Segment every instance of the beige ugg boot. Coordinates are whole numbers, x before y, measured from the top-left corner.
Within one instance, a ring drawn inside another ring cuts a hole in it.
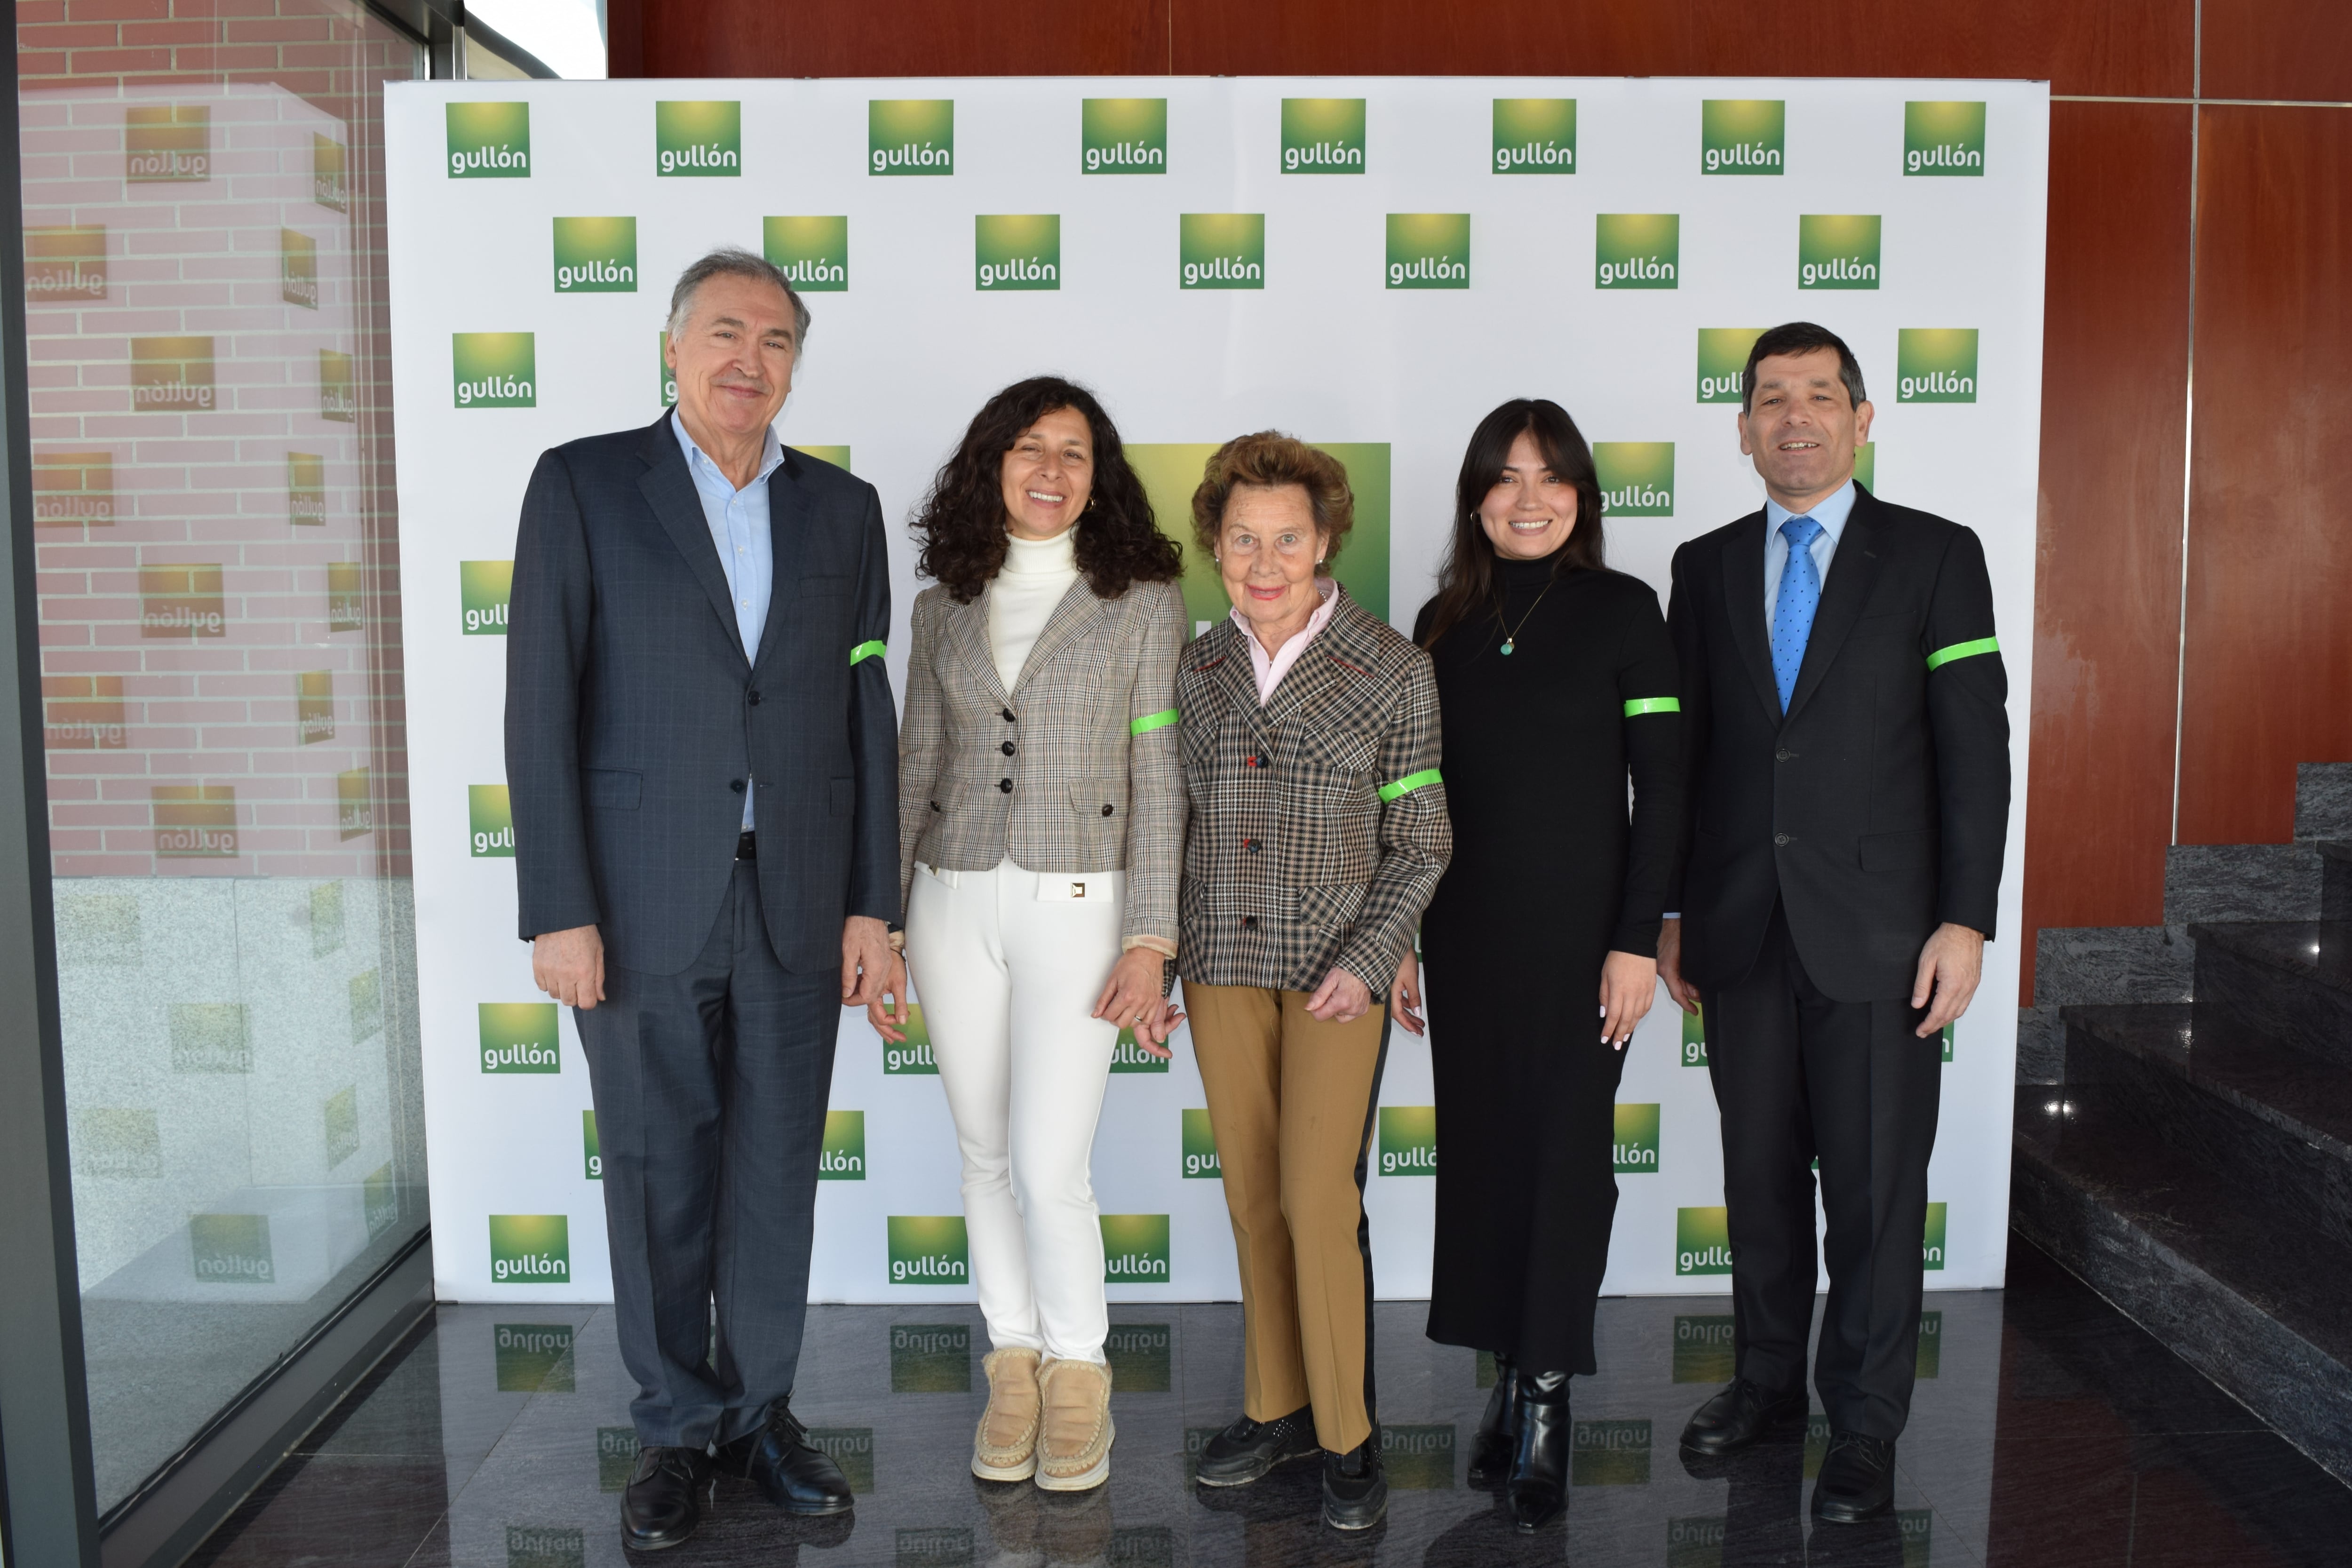
[[[1109,1408],[1111,1376],[1108,1365],[1089,1361],[1055,1359],[1046,1361],[1038,1377],[1044,1409],[1041,1433],[1038,1439],[1035,1476],[1038,1486],[1048,1490],[1074,1491],[1090,1489],[1107,1480],[1115,1430]]]
[[[1016,1347],[993,1351],[982,1360],[990,1388],[989,1401],[976,1432],[971,1470],[982,1479],[1001,1481],[1027,1480],[1036,1470],[1041,1401],[1039,1380],[1040,1352]]]

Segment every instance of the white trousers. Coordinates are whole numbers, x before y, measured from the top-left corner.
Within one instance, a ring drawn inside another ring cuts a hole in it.
[[[1119,1025],[1090,1016],[1120,952],[1123,872],[1074,876],[1030,872],[1006,860],[992,870],[954,872],[917,868],[907,918],[907,947],[917,992],[959,1139],[971,1268],[993,1347],[1034,1349],[1052,1358],[1102,1361],[1107,1321],[1104,1249],[1088,1165]]]

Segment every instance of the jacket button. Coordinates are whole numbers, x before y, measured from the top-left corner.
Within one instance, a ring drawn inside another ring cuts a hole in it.
[[[1001,744],[1002,753],[1007,756],[1014,755],[1016,749],[1014,743],[1009,740]]]
[[[739,794],[744,793],[746,787],[745,781],[739,779],[730,781],[729,786],[731,792]]]
[[[1253,755],[1244,759],[1244,766],[1255,768],[1259,765],[1259,760],[1256,756]]]
[[[1002,718],[1008,722],[1016,722],[1015,714],[1008,707],[1002,710]]]
[[[1257,923],[1256,916],[1244,916],[1241,923],[1244,929],[1255,929]]]
[[[1000,780],[999,788],[1001,792],[1010,794],[1013,787],[1013,781],[1009,778]]]
[[[936,813],[940,813],[943,814],[943,810],[936,800],[933,800],[929,803],[931,810]]]
[[[1110,804],[1105,804],[1101,808],[1101,816],[1108,817],[1115,815],[1115,806]]]
[[[1793,752],[1783,749],[1776,752],[1775,756],[1777,761],[1784,762],[1791,760],[1797,755]]]
[[[1258,852],[1260,846],[1259,841],[1254,838],[1244,840],[1243,847],[1246,851],[1253,854]]]
[[[1778,846],[1784,846],[1793,842],[1793,836],[1784,833],[1779,833],[1774,836],[1774,843]]]
[[[754,689],[748,692],[748,700],[751,705],[756,706],[761,702],[761,695],[758,690]]]

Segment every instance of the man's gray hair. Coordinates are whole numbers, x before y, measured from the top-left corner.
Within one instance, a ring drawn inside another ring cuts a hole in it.
[[[686,326],[697,290],[707,281],[720,276],[745,278],[771,284],[782,291],[792,304],[795,325],[795,353],[803,348],[811,321],[811,312],[782,270],[762,257],[739,247],[719,247],[686,268],[674,288],[666,334],[672,342]]]

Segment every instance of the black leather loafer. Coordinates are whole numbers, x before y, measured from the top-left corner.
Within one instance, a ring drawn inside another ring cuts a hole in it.
[[[1380,1452],[1380,1438],[1377,1430],[1362,1444],[1344,1454],[1325,1452],[1322,1479],[1322,1510],[1324,1522],[1339,1531],[1353,1531],[1371,1529],[1384,1515],[1388,1499],[1388,1488]]]
[[[1811,1513],[1829,1523],[1855,1524],[1885,1515],[1892,1509],[1895,1445],[1890,1442],[1857,1433],[1833,1432],[1818,1476],[1811,1503]]]
[[[791,1514],[821,1517],[851,1510],[855,1501],[848,1481],[830,1457],[808,1443],[806,1429],[780,1401],[762,1427],[721,1447],[719,1460],[725,1470],[749,1478],[771,1502]]]
[[[1807,1403],[1803,1388],[1778,1394],[1740,1377],[1707,1401],[1695,1413],[1680,1436],[1682,1448],[1699,1455],[1718,1456],[1736,1452],[1754,1445],[1774,1428],[1805,1416]]]
[[[622,1526],[625,1546],[638,1551],[655,1551],[680,1545],[692,1536],[699,1523],[702,1497],[709,1480],[709,1463],[700,1450],[674,1447],[644,1447],[625,1487],[622,1501]]]
[[[1517,1447],[1520,1413],[1517,1369],[1509,1358],[1498,1353],[1494,1357],[1497,1379],[1475,1431],[1466,1477],[1472,1485],[1492,1485],[1506,1479]]]
[[[1537,1374],[1519,1373],[1520,1434],[1507,1486],[1507,1501],[1517,1531],[1533,1534],[1559,1513],[1567,1502],[1570,1433],[1569,1374],[1563,1372]]]
[[[1199,1458],[1195,1476],[1201,1485],[1214,1488],[1243,1486],[1259,1480],[1277,1467],[1320,1452],[1316,1440],[1311,1406],[1307,1406],[1270,1422],[1257,1422],[1245,1415],[1209,1440]]]

